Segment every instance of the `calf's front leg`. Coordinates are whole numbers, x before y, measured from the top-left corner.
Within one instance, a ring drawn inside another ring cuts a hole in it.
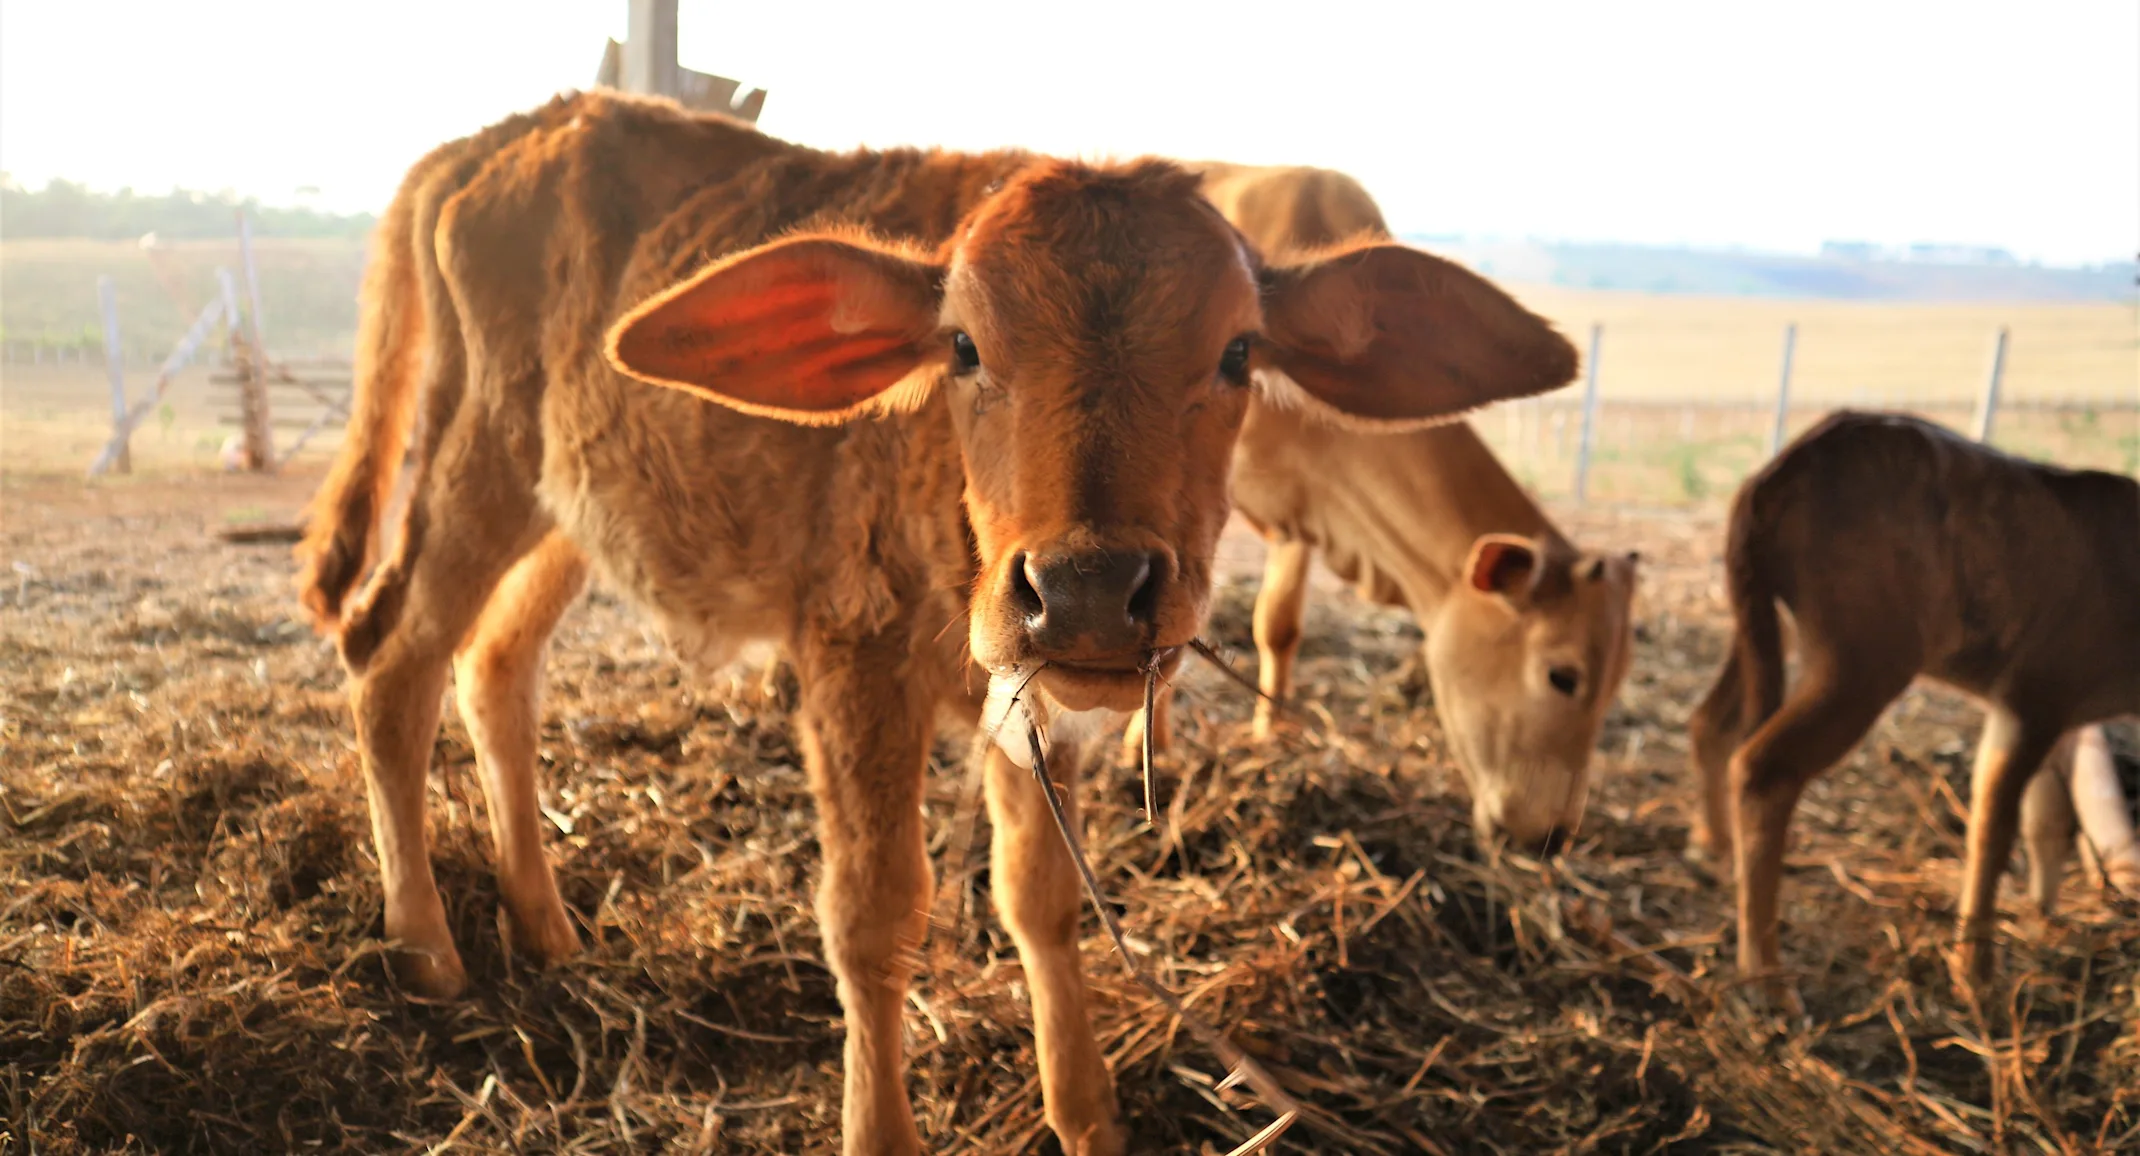
[[[1134,764],[1141,761],[1145,734],[1149,728],[1155,753],[1171,750],[1171,703],[1174,692],[1172,686],[1162,681],[1155,691],[1152,710],[1149,714],[1141,709],[1131,714],[1124,732],[1123,745],[1124,757]]]
[[[1302,640],[1307,586],[1313,554],[1311,544],[1299,539],[1281,539],[1270,544],[1263,582],[1253,611],[1253,633],[1259,652],[1259,687],[1263,696],[1256,704],[1252,734],[1258,740],[1269,737],[1277,719],[1277,706],[1290,695],[1293,667]]]
[[[987,749],[986,788],[993,834],[991,874],[997,910],[1017,946],[1031,996],[1046,1118],[1068,1156],[1114,1156],[1124,1150],[1116,1124],[1113,1086],[1091,1029],[1078,947],[1082,884],[1037,780],[992,745]],[[1075,787],[1082,751],[1059,745],[1048,761],[1070,821],[1076,823]]]
[[[923,678],[911,677],[908,641],[901,635],[844,645],[805,644],[796,648],[802,687],[800,736],[819,811],[823,864],[818,906],[824,949],[845,1014],[843,1150],[848,1156],[919,1153],[920,1145],[904,1082],[901,1008],[924,935],[930,878],[920,806],[933,711]]]

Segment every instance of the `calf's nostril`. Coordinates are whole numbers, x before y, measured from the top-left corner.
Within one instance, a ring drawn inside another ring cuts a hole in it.
[[[1139,560],[1138,566],[1129,584],[1129,595],[1126,605],[1126,614],[1131,623],[1139,625],[1149,624],[1156,618],[1160,587],[1159,575],[1149,554]]]
[[[1013,559],[1010,569],[1010,599],[1016,610],[1023,616],[1030,619],[1045,615],[1046,605],[1034,575],[1032,557],[1027,554],[1021,553]]]

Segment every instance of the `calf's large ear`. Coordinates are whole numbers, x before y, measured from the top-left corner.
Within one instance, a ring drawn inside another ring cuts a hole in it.
[[[1456,264],[1403,245],[1371,241],[1265,269],[1265,345],[1257,382],[1275,404],[1295,404],[1326,420],[1356,428],[1388,430],[1438,424],[1488,403],[1550,391],[1574,379],[1578,365],[1576,350],[1552,326],[1486,280]]]
[[[606,348],[611,365],[627,375],[658,385],[681,389],[745,412],[806,424],[834,424],[864,413],[912,407],[924,398],[950,357],[947,344],[936,341],[944,270],[920,256],[858,238],[803,236],[778,241],[725,259],[644,301],[612,326]]]
[[[1464,580],[1469,587],[1482,593],[1495,594],[1513,600],[1528,593],[1537,580],[1540,563],[1539,551],[1530,539],[1515,535],[1494,533],[1480,536],[1474,543],[1465,565]]]

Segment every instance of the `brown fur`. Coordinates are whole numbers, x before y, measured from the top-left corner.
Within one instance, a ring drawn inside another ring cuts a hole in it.
[[[330,631],[338,624],[344,599],[377,551],[377,533],[409,439],[418,390],[418,364],[427,339],[424,295],[437,290],[418,281],[437,269],[429,254],[440,208],[497,149],[558,117],[565,105],[560,99],[533,113],[514,116],[471,137],[443,144],[413,165],[376,228],[364,281],[347,439],[320,491],[320,499],[336,504],[332,509],[316,507],[298,554],[304,566],[297,582],[317,628]],[[444,390],[447,404],[458,403],[459,374],[453,374]],[[433,341],[453,341],[453,335],[438,334]]]
[[[1234,504],[1272,546],[1254,615],[1262,691],[1274,701],[1286,697],[1301,636],[1309,565],[1318,548],[1331,568],[1376,601],[1411,608],[1428,636],[1425,652],[1442,720],[1473,792],[1477,834],[1535,848],[1555,846],[1580,820],[1587,795],[1589,757],[1630,658],[1634,557],[1585,553],[1571,545],[1464,422],[1399,433],[1357,431],[1260,399],[1253,401],[1233,458]],[[1206,195],[1259,247],[1275,254],[1389,233],[1379,210],[1365,190],[1346,174],[1308,167],[1266,168],[1208,163],[1200,166]],[[1256,734],[1267,737],[1276,716],[1268,700],[1257,707]],[[1166,699],[1161,699],[1154,740],[1165,743]],[[1553,672],[1575,679],[1572,695],[1551,685]]]
[[[422,992],[450,996],[466,983],[427,861],[423,779],[449,665],[489,793],[502,890],[517,938],[543,961],[570,955],[578,939],[541,853],[533,776],[542,647],[591,570],[639,602],[686,654],[714,661],[751,639],[783,645],[800,678],[799,739],[820,806],[823,942],[846,1013],[846,1150],[912,1152],[919,1145],[901,1079],[900,1007],[930,885],[920,819],[922,775],[935,719],[976,720],[982,674],[1042,667],[1035,689],[1069,710],[1133,703],[1147,662],[1170,668],[1202,618],[1249,373],[1338,409],[1371,387],[1373,417],[1409,423],[1551,384],[1530,371],[1566,344],[1475,277],[1397,245],[1362,246],[1269,266],[1197,194],[1193,178],[1160,161],[1096,168],[1011,153],[815,152],[661,102],[598,93],[562,98],[521,131],[480,133],[410,177],[382,235],[381,261],[366,298],[366,340],[385,343],[419,331],[389,315],[422,317],[420,417],[398,398],[418,350],[369,349],[362,421],[418,428],[400,534],[363,593],[339,617],[399,977]],[[1091,1033],[1077,961],[1078,885],[1033,780],[993,751],[987,757],[998,904],[1027,968],[1048,1118],[1068,1153],[1118,1152],[1110,1082]],[[331,616],[387,452],[407,432],[360,430],[314,508],[307,603]],[[1462,372],[1385,373],[1433,352]],[[1253,342],[1248,371],[1221,371],[1236,336]],[[955,335],[972,337],[980,367],[961,362]],[[1049,760],[1074,785],[1076,750]],[[1499,318],[1481,328],[1451,327],[1456,316]]]
[[[1980,699],[1990,711],[1975,766],[1960,932],[1968,977],[1988,978],[1996,893],[2028,791],[2036,898],[2048,910],[2071,836],[2071,820],[2051,812],[2060,801],[2028,788],[2041,763],[2069,729],[2140,709],[2140,483],[2113,474],[2067,470],[2010,457],[1920,419],[1838,411],[1798,439],[1741,487],[1732,510],[1725,566],[1737,628],[1733,650],[1690,726],[1704,801],[1698,841],[1719,856],[1735,852],[1739,885],[1739,961],[1748,974],[1773,974],[1779,965],[1776,899],[1791,812],[1806,784],[1846,754],[1917,675],[1929,677]],[[1801,677],[1786,688],[1779,605],[1790,610],[1798,639]]]

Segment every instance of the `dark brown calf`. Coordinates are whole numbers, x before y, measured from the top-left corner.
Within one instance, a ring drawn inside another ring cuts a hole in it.
[[[592,92],[440,149],[414,170],[385,218],[366,297],[355,429],[320,502],[307,550],[306,603],[338,634],[348,667],[398,974],[419,991],[448,996],[466,984],[425,851],[424,774],[450,665],[489,796],[503,895],[522,946],[547,961],[571,954],[578,938],[542,856],[533,778],[542,646],[592,568],[648,610],[687,654],[719,656],[753,639],[783,644],[802,682],[798,730],[821,813],[823,943],[846,1014],[845,1146],[849,1152],[914,1152],[919,1144],[902,1081],[901,1007],[930,888],[919,801],[934,721],[978,719],[985,679],[1038,669],[1032,692],[1069,711],[1135,706],[1148,668],[1170,669],[1204,617],[1233,444],[1253,389],[1402,427],[1565,382],[1574,351],[1545,324],[1464,270],[1395,244],[1360,244],[1268,263],[1201,197],[1194,176],[1159,160],[1095,167],[1012,153],[816,152],[662,103]],[[993,748],[986,757],[998,905],[1026,966],[1048,1120],[1070,1154],[1119,1152],[1111,1086],[1088,1022],[1077,951],[1078,884],[1037,783]],[[343,603],[369,556],[387,482],[413,427],[415,455],[401,531],[361,597]],[[1073,784],[1080,752],[1063,741],[1048,762]]]
[[[1982,700],[1989,712],[1974,771],[1960,934],[1967,973],[1978,982],[1988,977],[1997,880],[2010,854],[2025,792],[2043,759],[2071,728],[2140,709],[2140,482],[2113,474],[2062,469],[2011,457],[1914,417],[1839,411],[1808,431],[1743,486],[1732,508],[1725,565],[1737,636],[1716,683],[1691,720],[1704,803],[1698,840],[1720,857],[1736,847],[1740,967],[1749,974],[1772,974],[1779,966],[1777,894],[1790,815],[1806,783],[1845,755],[1918,675],[1932,678]],[[2042,832],[2036,897],[2048,905],[2065,852],[2056,823],[2031,824]],[[1799,641],[1801,675],[1786,693],[1779,604],[1791,611]]]

